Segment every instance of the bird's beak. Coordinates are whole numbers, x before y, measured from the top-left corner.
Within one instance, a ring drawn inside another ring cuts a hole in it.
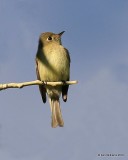
[[[66,31],[63,31],[58,34],[60,36]]]

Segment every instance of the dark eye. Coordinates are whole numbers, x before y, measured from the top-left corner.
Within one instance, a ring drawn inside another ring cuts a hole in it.
[[[51,39],[52,41],[52,37],[50,36],[46,39],[50,41]]]

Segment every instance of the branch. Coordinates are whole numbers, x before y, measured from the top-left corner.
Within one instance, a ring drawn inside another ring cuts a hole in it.
[[[22,88],[26,86],[35,85],[49,85],[53,86],[62,85],[70,85],[78,83],[78,81],[69,81],[61,82],[63,81],[57,82],[48,82],[42,81],[44,82],[37,80],[33,81],[19,83],[12,83],[4,84],[0,84],[0,90],[11,88]]]

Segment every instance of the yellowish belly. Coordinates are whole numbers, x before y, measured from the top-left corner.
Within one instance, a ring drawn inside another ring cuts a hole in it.
[[[38,70],[39,68],[40,77],[42,81],[56,81],[67,80],[69,76],[69,62],[70,64],[69,60],[66,55],[66,52],[63,47],[59,47],[61,48],[57,49],[46,51],[48,49],[44,49],[43,53],[45,54],[41,57],[39,66],[37,67],[39,67]]]

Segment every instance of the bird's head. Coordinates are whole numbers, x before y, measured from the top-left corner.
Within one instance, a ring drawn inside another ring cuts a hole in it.
[[[39,40],[39,41],[42,45],[43,46],[47,46],[45,45],[56,43],[61,45],[61,38],[62,34],[66,31],[63,31],[57,34],[50,32],[46,32],[41,34]]]

